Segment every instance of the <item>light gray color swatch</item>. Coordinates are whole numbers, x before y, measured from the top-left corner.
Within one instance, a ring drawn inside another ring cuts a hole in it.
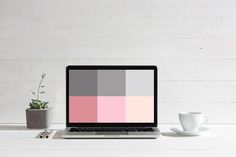
[[[152,70],[126,70],[126,95],[129,96],[154,96],[154,71]]]
[[[98,95],[99,96],[125,96],[125,70],[98,70],[97,75]]]
[[[96,96],[97,94],[97,70],[70,70],[69,75],[69,95],[72,96]]]

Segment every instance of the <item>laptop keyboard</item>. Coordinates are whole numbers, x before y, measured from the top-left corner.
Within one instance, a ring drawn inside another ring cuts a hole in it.
[[[151,128],[135,127],[129,127],[131,128],[123,127],[99,127],[101,128],[97,127],[74,127],[70,129],[70,132],[149,132],[154,130]]]

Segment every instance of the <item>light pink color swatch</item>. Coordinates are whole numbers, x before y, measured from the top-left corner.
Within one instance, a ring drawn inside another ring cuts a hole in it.
[[[97,122],[107,122],[120,123],[125,122],[125,96],[98,96],[97,99],[97,108],[98,112],[97,117]]]
[[[70,122],[84,122],[88,123],[97,122],[97,97],[95,96],[70,96],[69,99],[69,110],[70,114],[69,119]]]
[[[126,122],[154,122],[154,97],[152,96],[127,96],[125,97],[126,101]]]

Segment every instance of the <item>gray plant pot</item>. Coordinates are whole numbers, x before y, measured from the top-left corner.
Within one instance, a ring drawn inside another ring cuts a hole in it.
[[[44,129],[50,127],[52,120],[52,111],[51,107],[50,109],[32,109],[28,108],[27,110],[26,108],[26,114],[27,128],[34,129]]]

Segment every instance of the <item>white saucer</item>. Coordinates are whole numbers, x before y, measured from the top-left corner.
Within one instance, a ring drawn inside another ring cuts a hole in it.
[[[200,131],[184,131],[177,128],[173,128],[169,129],[175,132],[179,135],[184,136],[199,136],[203,134],[204,133],[210,129],[208,128],[201,127],[199,130]]]

